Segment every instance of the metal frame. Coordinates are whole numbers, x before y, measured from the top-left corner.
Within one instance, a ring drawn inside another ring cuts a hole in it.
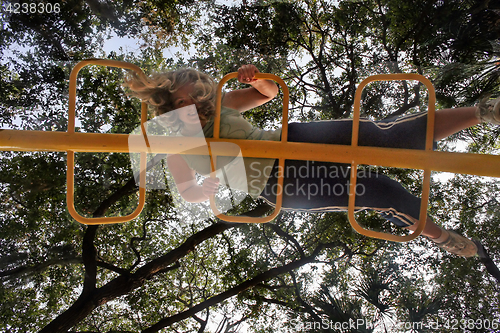
[[[118,223],[128,221],[138,216],[144,205],[145,197],[145,181],[146,153],[185,154],[193,138],[150,136],[146,138],[144,128],[141,137],[147,142],[146,147],[129,146],[129,134],[78,133],[74,131],[74,124],[76,96],[76,82],[78,71],[86,65],[99,65],[131,69],[140,75],[145,75],[139,67],[125,62],[110,60],[91,59],[78,63],[71,73],[70,84],[69,123],[67,132],[0,130],[0,150],[9,151],[62,151],[68,153],[67,177],[67,200],[69,213],[79,222],[87,224]],[[360,164],[419,169],[424,170],[424,179],[421,212],[421,216],[426,216],[430,175],[431,170],[494,177],[500,177],[500,156],[494,155],[471,154],[431,151],[433,131],[429,131],[433,123],[433,116],[429,116],[426,149],[420,150],[357,146],[360,98],[362,90],[369,82],[381,80],[418,80],[424,83],[429,90],[429,111],[433,114],[435,101],[433,85],[425,77],[415,74],[392,74],[370,77],[361,83],[356,92],[352,146],[341,145],[287,142],[286,138],[287,122],[288,89],[282,80],[272,74],[258,74],[257,77],[275,80],[280,84],[284,93],[283,140],[277,141],[231,140],[218,138],[220,110],[220,93],[223,83],[237,74],[228,74],[219,85],[218,104],[214,137],[205,140],[209,146],[213,142],[232,142],[240,149],[228,147],[223,153],[228,156],[237,156],[240,152],[244,157],[270,158],[279,159],[282,166],[286,159],[323,161],[352,164],[353,170]],[[87,218],[79,215],[74,208],[74,152],[141,152],[141,169],[139,197],[139,205],[133,214],[121,217]],[[355,222],[354,211],[354,196],[350,195],[348,212],[351,223],[355,230],[367,236],[397,241],[407,241],[418,236],[423,228],[425,221],[420,224],[418,229],[410,235],[402,237],[364,229]],[[272,216],[261,219],[236,218],[218,214],[221,219],[237,222],[266,222],[279,214],[282,198],[278,198],[277,206]],[[143,103],[141,109],[141,124],[143,128],[146,121],[147,106]],[[190,149],[188,154],[206,154],[206,149]],[[355,193],[355,175],[353,171],[351,183],[351,193]]]
[[[370,83],[376,81],[415,80],[421,81],[427,88],[429,93],[428,102],[428,110],[426,136],[425,152],[433,152],[433,137],[435,121],[435,102],[436,104],[435,90],[430,80],[418,74],[388,74],[384,75],[377,75],[371,76],[361,82],[356,91],[354,104],[353,125],[351,147],[358,147],[360,112],[360,103],[363,89]],[[425,227],[427,219],[427,209],[429,198],[431,174],[431,169],[427,167],[424,170],[424,176],[423,181],[419,223],[416,230],[412,233],[404,236],[400,236],[366,229],[361,226],[356,220],[355,215],[355,205],[357,174],[357,169],[358,163],[354,159],[351,164],[350,191],[348,207],[348,218],[351,225],[357,232],[369,237],[378,238],[394,241],[401,242],[412,240],[420,235]]]
[[[216,205],[214,196],[209,197],[212,210],[218,218],[228,222],[253,223],[264,223],[272,221],[279,213],[282,207],[282,202],[283,194],[282,191],[277,197],[273,213],[267,216],[263,217],[230,216],[220,213]],[[288,136],[288,115],[289,91],[285,82],[277,76],[272,74],[258,73],[255,78],[272,80],[278,83],[281,87],[283,94],[282,125],[281,138],[280,143],[286,144]],[[214,127],[213,140],[219,140],[220,130],[220,115],[222,104],[222,88],[227,81],[238,76],[238,73],[230,73],[222,78],[218,85],[216,99],[216,112],[214,120]],[[282,171],[277,178],[279,190],[283,188],[284,175]],[[278,158],[279,170],[284,171],[285,158],[283,157]],[[212,177],[215,177],[214,173],[215,167],[213,162],[217,156],[211,153],[211,157]],[[234,142],[239,145],[236,141],[227,140],[227,141]],[[210,143],[208,143],[209,147],[210,150]]]
[[[74,151],[68,149],[67,154],[67,207],[71,216],[80,223],[92,225],[98,224],[119,223],[130,221],[139,216],[143,209],[145,204],[146,182],[146,152],[141,152],[140,157],[140,171],[139,203],[133,213],[125,216],[88,218],[81,215],[76,211],[74,204]],[[124,62],[119,63],[115,61],[102,59],[93,59],[80,62],[74,67],[70,75],[69,90],[68,128],[67,133],[75,135],[76,101],[76,84],[79,71],[84,67],[91,64],[129,69],[135,71],[138,75],[145,76],[143,72],[138,66]],[[148,108],[146,103],[141,102],[141,129],[146,142],[148,142],[144,125],[147,120],[147,112]]]

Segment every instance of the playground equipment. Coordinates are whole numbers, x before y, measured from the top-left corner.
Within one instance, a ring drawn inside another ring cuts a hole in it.
[[[366,236],[401,242],[416,238],[425,227],[430,186],[431,171],[442,171],[494,177],[500,177],[500,156],[432,151],[434,129],[435,93],[432,83],[426,78],[417,74],[391,74],[370,76],[357,87],[354,104],[352,142],[350,146],[342,145],[287,142],[289,91],[284,81],[272,74],[257,74],[256,78],[273,80],[281,86],[283,98],[282,141],[231,140],[219,138],[220,126],[221,94],[223,85],[230,79],[237,77],[237,73],[230,73],[221,80],[218,86],[213,138],[205,139],[209,149],[211,144],[222,142],[235,143],[222,152],[218,156],[237,156],[240,152],[244,157],[267,158],[279,159],[280,170],[284,170],[285,159],[333,162],[351,164],[351,170],[355,171],[360,164],[402,168],[422,169],[424,173],[419,226],[413,233],[403,236],[394,235],[365,229],[355,221],[355,195],[349,195],[348,215],[351,225],[358,232]],[[196,138],[178,137],[147,136],[144,126],[147,120],[147,104],[141,103],[141,119],[142,137],[146,143],[146,147],[129,146],[129,134],[121,134],[79,133],[75,131],[76,84],[78,72],[87,65],[97,65],[130,69],[142,76],[146,76],[140,68],[132,64],[115,60],[91,59],[77,63],[70,76],[68,132],[0,130],[0,150],[21,151],[58,151],[67,152],[67,205],[71,216],[80,223],[91,224],[119,223],[129,221],[137,217],[144,207],[146,186],[146,154],[185,154],[187,149]],[[425,150],[385,148],[358,146],[361,93],[365,86],[372,82],[386,80],[418,80],[426,86],[429,92],[427,133]],[[74,208],[74,152],[109,152],[128,153],[133,152],[141,154],[139,205],[131,215],[114,217],[88,218],[80,215]],[[213,196],[210,200],[212,209],[217,217],[228,222],[259,223],[269,222],[279,214],[282,206],[282,193],[277,196],[277,200],[274,212],[269,216],[258,218],[224,215],[218,211]],[[356,172],[351,172],[350,193],[355,193],[356,183]],[[190,149],[189,154],[206,154],[206,149]],[[283,187],[283,173],[278,179],[278,187]],[[211,154],[212,170],[215,172],[213,162],[217,156]]]

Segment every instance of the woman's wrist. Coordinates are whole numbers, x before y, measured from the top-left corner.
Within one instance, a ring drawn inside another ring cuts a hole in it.
[[[278,93],[278,88],[275,82],[271,80],[257,80],[250,83],[248,83],[260,93],[265,96],[270,98],[274,98]]]

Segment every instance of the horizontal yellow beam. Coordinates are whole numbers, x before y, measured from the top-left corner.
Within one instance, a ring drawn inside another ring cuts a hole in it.
[[[0,130],[0,150],[9,151],[60,151],[62,152],[71,150],[77,152],[129,152],[128,143],[129,135],[125,134],[80,133],[80,132],[73,133],[67,132],[48,131]],[[143,136],[136,135],[138,138]]]
[[[491,155],[389,148],[324,144],[268,141],[246,140],[206,139],[206,143],[217,142],[230,142],[236,144],[244,157],[278,158],[345,163],[351,164],[353,160],[360,164],[374,165],[390,167],[418,169],[429,169],[436,171],[470,174],[493,177],[500,177],[500,155]],[[2,130],[0,134],[0,150],[19,151],[64,151],[87,152],[115,152],[122,153],[137,152],[179,154],[197,154],[202,155],[207,153],[206,147],[202,146],[196,149],[186,150],[194,144],[199,143],[199,138],[148,136],[150,147],[143,145],[129,145],[129,138],[133,137],[131,141],[138,142],[144,138],[140,135],[53,132],[32,131]],[[235,147],[224,152],[229,156],[236,156],[240,151]]]

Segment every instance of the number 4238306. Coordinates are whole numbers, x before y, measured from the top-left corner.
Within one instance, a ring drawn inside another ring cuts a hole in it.
[[[61,10],[59,3],[51,4],[53,3],[37,3],[25,2],[23,3],[9,3],[5,9],[5,13],[6,12],[13,14],[34,14],[55,13],[59,13]]]

